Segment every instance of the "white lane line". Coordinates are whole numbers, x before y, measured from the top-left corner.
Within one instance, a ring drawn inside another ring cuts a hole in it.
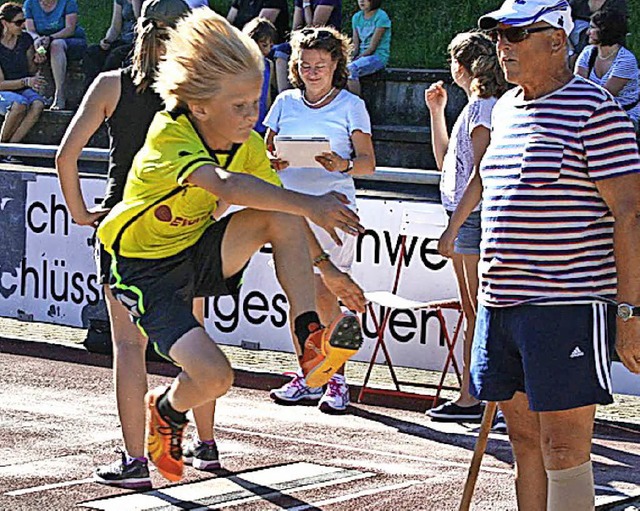
[[[53,489],[94,482],[95,482],[93,478],[85,478],[87,479],[76,480],[50,484],[16,490],[4,493],[4,495],[11,496],[18,496]]]
[[[303,491],[307,491],[339,484],[343,484],[362,479],[372,477],[376,474],[370,473],[363,473],[352,476],[334,480],[327,481],[320,483],[305,485],[293,488],[283,491],[277,491],[271,492],[257,496],[247,497],[239,500],[223,503],[217,503],[214,509],[220,509],[249,503],[261,500],[264,501],[276,497],[290,496],[293,498],[292,494]],[[212,507],[206,506],[193,509],[193,511],[210,511]],[[316,505],[305,505],[302,509],[314,508]],[[290,508],[282,508],[287,510]]]
[[[391,452],[360,448],[342,444],[323,442],[301,438],[297,438],[258,432],[233,428],[216,426],[217,430],[265,438],[269,438],[283,441],[290,442],[327,447],[341,450],[375,455],[423,462],[436,465],[461,468],[468,469],[468,463],[455,462]],[[480,470],[487,472],[512,475],[513,469],[505,469],[486,467]]]
[[[288,511],[304,511],[310,509],[315,509],[319,507],[344,502],[362,497],[374,495],[379,493],[401,489],[405,488],[426,482],[427,481],[414,480],[403,483],[373,488],[354,493],[344,495],[298,506],[289,508],[284,508]]]
[[[77,480],[67,481],[32,487],[24,488],[7,492],[3,495],[10,496],[17,496],[65,487],[90,483],[95,483],[97,484],[94,478],[86,478]],[[221,457],[222,461],[229,458],[241,456],[247,453],[234,452],[226,454],[221,452]],[[156,470],[155,466],[150,466],[149,469],[152,472]]]

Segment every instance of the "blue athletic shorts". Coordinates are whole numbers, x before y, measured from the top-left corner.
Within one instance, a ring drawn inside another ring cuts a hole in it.
[[[467,218],[460,228],[456,239],[454,242],[454,252],[459,254],[468,255],[480,255],[481,227],[481,215],[480,211],[473,211]],[[449,218],[451,218],[453,212],[447,211]]]
[[[470,392],[478,399],[490,401],[505,401],[511,399],[516,391],[527,393],[530,410],[537,412],[566,410],[593,404],[609,404],[613,401],[610,371],[615,338],[615,307],[602,303],[579,305],[524,305],[509,307],[486,307],[479,304],[472,350]]]

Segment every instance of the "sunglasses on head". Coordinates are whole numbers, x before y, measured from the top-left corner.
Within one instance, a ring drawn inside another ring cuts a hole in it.
[[[316,35],[318,39],[328,39],[333,37],[333,33],[331,31],[324,29],[309,28],[305,28],[300,31],[302,35],[307,36],[312,35]]]
[[[503,38],[512,43],[518,43],[523,41],[529,37],[533,33],[556,29],[556,27],[548,26],[542,27],[527,28],[519,27],[511,27],[504,29],[493,29],[488,31],[487,34],[494,43],[497,43],[499,39]]]

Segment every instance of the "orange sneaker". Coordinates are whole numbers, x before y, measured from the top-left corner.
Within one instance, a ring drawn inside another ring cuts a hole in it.
[[[320,387],[326,384],[339,368],[351,357],[356,354],[362,343],[362,330],[357,316],[350,314],[340,314],[329,327],[320,329],[310,334],[305,343],[305,350],[300,364],[308,387]]]
[[[163,418],[157,410],[157,401],[167,391],[167,387],[157,387],[147,393],[145,400],[148,411],[146,441],[149,459],[155,464],[161,474],[170,481],[179,481],[182,477],[184,464],[182,454],[182,436],[186,424],[177,425]]]

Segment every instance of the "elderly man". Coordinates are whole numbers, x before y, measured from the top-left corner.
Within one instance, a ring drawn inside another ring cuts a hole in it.
[[[611,404],[610,353],[614,344],[623,363],[631,372],[640,373],[640,316],[640,239],[640,161],[631,122],[608,92],[571,73],[567,63],[567,37],[573,26],[567,0],[507,0],[501,8],[480,18],[479,25],[493,36],[507,80],[517,86],[500,98],[493,111],[492,138],[479,170],[481,180],[473,179],[439,246],[448,255],[457,227],[483,195],[479,306],[473,349],[471,392],[479,399],[499,402],[505,416],[516,461],[516,490],[520,510],[583,511],[594,509],[594,487],[590,451],[596,404]]]

